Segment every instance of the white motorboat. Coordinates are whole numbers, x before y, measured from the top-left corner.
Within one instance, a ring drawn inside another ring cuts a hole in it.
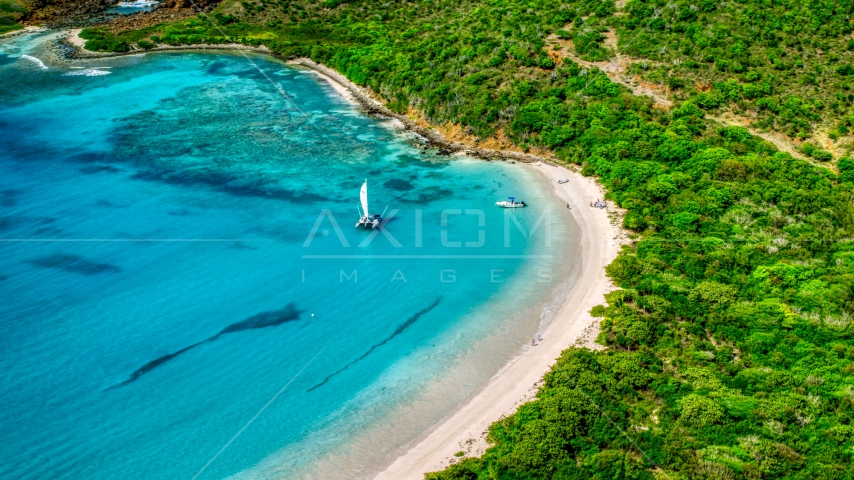
[[[374,229],[378,228],[382,221],[382,215],[376,214],[371,215],[369,212],[368,207],[367,181],[365,180],[360,191],[360,204],[361,202],[360,218],[355,227],[362,227]]]
[[[515,197],[508,197],[509,200],[496,202],[495,205],[503,208],[520,208],[526,206],[525,202],[521,201],[517,202]]]
[[[567,179],[561,179],[556,182],[559,184],[564,184],[569,182],[569,180]]]

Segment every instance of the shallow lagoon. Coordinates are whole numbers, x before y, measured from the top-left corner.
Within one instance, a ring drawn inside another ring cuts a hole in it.
[[[2,364],[0,476],[19,478],[191,478],[205,468],[199,478],[362,477],[372,472],[487,381],[542,328],[561,293],[570,287],[577,248],[571,222],[538,174],[523,165],[441,156],[387,120],[367,117],[312,73],[258,56],[164,53],[58,65],[46,59],[44,34],[0,42],[0,312]],[[373,213],[388,208],[386,234],[355,229],[358,189],[367,178]],[[524,199],[532,206],[512,213],[492,206],[508,194]],[[265,410],[235,439],[235,435],[273,398]],[[45,70],[21,54],[46,60]]]

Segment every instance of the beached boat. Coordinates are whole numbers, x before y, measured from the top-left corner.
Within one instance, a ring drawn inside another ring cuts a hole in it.
[[[564,184],[569,182],[569,180],[567,179],[561,179],[556,182],[559,184]]]
[[[360,191],[360,204],[361,202],[360,218],[355,227],[362,227],[374,229],[379,227],[382,221],[382,215],[378,214],[373,215],[369,214],[368,205],[367,182],[365,179]]]
[[[515,197],[508,197],[508,200],[496,202],[495,205],[503,208],[520,208],[526,206],[525,202],[522,201],[516,202]]]

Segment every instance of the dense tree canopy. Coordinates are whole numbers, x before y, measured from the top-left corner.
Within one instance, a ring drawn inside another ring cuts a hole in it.
[[[837,138],[848,134],[852,119],[854,94],[850,89],[854,72],[854,41],[851,36],[854,0],[794,0],[678,1],[672,2],[632,0],[626,5],[625,15],[610,18],[605,22],[617,28],[620,50],[631,56],[649,60],[645,65],[637,64],[636,70],[652,81],[669,82],[673,87],[685,89],[706,109],[732,108],[738,111],[753,111],[760,125],[801,138],[808,137],[827,115],[827,126],[835,126],[830,133]]]

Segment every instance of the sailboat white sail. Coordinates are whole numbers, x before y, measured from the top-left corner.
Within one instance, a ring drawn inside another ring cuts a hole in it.
[[[367,185],[366,179],[360,190],[361,216],[355,227],[360,226],[375,229],[381,224],[382,219],[382,215],[378,214],[371,215],[369,212]]]
[[[362,209],[363,216],[369,216],[368,202],[367,183],[366,179],[361,188],[360,193],[360,197]]]

